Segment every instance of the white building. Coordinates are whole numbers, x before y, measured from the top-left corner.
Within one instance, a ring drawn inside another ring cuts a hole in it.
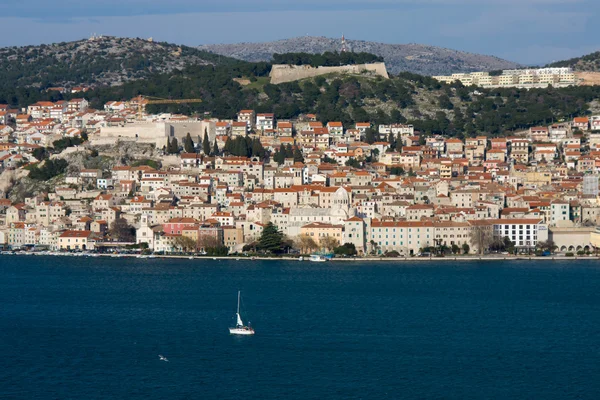
[[[495,238],[502,238],[507,237],[514,243],[516,248],[535,248],[538,242],[545,241],[548,239],[548,226],[544,224],[542,219],[505,219],[493,221],[493,230]]]
[[[562,221],[570,221],[570,204],[566,201],[556,200],[552,202],[550,212],[550,226],[560,226]]]
[[[260,113],[256,115],[256,128],[261,131],[274,129],[274,122],[275,118],[273,113]]]

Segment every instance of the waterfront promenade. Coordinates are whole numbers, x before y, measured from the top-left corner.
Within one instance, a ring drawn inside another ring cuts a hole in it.
[[[333,257],[328,261],[333,262],[386,262],[391,263],[395,262],[399,263],[414,262],[430,262],[467,261],[471,262],[480,261],[521,261],[526,260],[549,261],[570,261],[593,260],[600,260],[600,256],[572,256],[568,257],[563,255],[544,256],[510,255],[491,255],[450,256],[436,257],[372,257]],[[230,260],[234,261],[247,260],[276,261],[288,261],[309,262],[308,256],[304,255],[300,261],[300,256],[291,257],[287,256],[215,256],[191,255],[151,255],[123,254],[81,253],[70,253],[66,252],[44,253],[18,252],[14,253],[5,252],[0,255],[0,259],[4,256],[46,256],[69,257],[91,257],[114,258],[166,259],[199,260]]]

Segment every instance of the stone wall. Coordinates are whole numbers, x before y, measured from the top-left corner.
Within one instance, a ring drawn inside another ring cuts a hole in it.
[[[594,227],[568,227],[563,228],[557,227],[553,227],[549,229],[549,239],[555,242],[555,246],[559,246],[557,250],[562,252],[567,251],[576,251],[591,245],[591,236],[595,229]]]
[[[362,64],[341,66],[337,67],[321,66],[316,68],[308,65],[273,65],[270,73],[271,83],[276,84],[294,81],[331,73],[352,74],[359,74],[365,71],[374,74],[379,75],[385,78],[389,78],[386,68],[384,63],[372,63],[368,64]]]
[[[205,128],[207,131],[211,142],[215,140],[215,121],[191,121],[159,122],[136,122],[123,125],[125,126],[105,127],[101,128],[100,132],[92,137],[92,144],[106,144],[112,140],[116,141],[116,139],[125,140],[130,140],[142,143],[151,143],[155,144],[157,148],[162,148],[166,143],[168,137],[176,137],[180,143],[183,138],[189,133],[196,143],[198,135],[203,139]]]

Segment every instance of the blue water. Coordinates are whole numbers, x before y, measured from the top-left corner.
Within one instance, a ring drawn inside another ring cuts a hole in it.
[[[291,262],[110,259],[0,256],[0,399],[476,399],[600,399],[600,264],[596,262],[426,263],[309,263]],[[244,308],[257,333],[254,337],[231,337],[226,329],[234,322],[237,289],[243,290]],[[159,353],[169,358],[169,363],[158,360]]]

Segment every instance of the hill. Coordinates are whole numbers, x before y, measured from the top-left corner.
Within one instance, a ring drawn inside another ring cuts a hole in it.
[[[227,63],[228,59],[195,48],[132,38],[101,37],[92,39],[46,45],[0,48],[0,87],[35,87],[43,89],[50,87],[80,85],[117,85],[127,81],[144,78],[156,73],[164,73],[183,68],[188,65],[202,65]]]
[[[426,134],[441,133],[460,137],[480,134],[501,135],[562,119],[587,114],[600,94],[600,86],[581,86],[528,90],[515,88],[497,89],[467,88],[458,83],[443,84],[430,77],[404,72],[387,79],[369,74],[354,75],[334,73],[276,85],[269,83],[270,63],[253,63],[225,58],[218,66],[218,56],[199,58],[203,53],[198,53],[198,63],[173,62],[168,65],[148,65],[146,69],[138,68],[140,80],[114,69],[101,70],[87,79],[97,82],[113,72],[130,80],[123,83],[97,87],[84,95],[90,101],[93,108],[101,109],[107,101],[128,100],[138,95],[153,96],[170,99],[201,98],[201,103],[160,106],[154,105],[148,107],[149,112],[167,112],[204,115],[208,114],[218,118],[234,118],[240,109],[253,109],[260,113],[274,113],[277,119],[290,119],[309,113],[316,113],[321,121],[342,121],[347,127],[358,121],[369,121],[375,124],[410,122]],[[22,68],[24,72],[15,82],[3,81],[4,87],[0,86],[0,103],[22,108],[39,100],[65,100],[82,95],[51,92],[32,87],[36,79],[34,73],[25,73],[29,67],[25,64]],[[160,44],[162,49],[172,49],[176,46]],[[64,56],[79,59],[82,57],[68,53]],[[119,39],[110,39],[108,43],[119,43]],[[83,69],[84,61],[74,63]],[[64,69],[57,76],[68,76]],[[11,63],[18,67],[20,62],[14,59]],[[82,80],[86,77],[84,70],[80,70]],[[133,39],[139,47],[143,41]],[[47,51],[39,46],[37,52]],[[123,56],[122,64],[130,58]],[[170,56],[164,55],[165,60],[171,60]]]
[[[576,72],[600,72],[600,51],[586,55],[566,60],[553,63],[548,65],[548,67],[569,67],[573,68]]]
[[[203,103],[165,106],[149,106],[149,112],[211,113],[214,118],[234,118],[240,109],[253,109],[260,113],[274,113],[277,119],[290,119],[309,113],[316,113],[321,122],[340,121],[350,127],[354,122],[367,121],[377,124],[409,122],[426,134],[443,134],[461,137],[482,134],[493,136],[509,134],[538,125],[550,124],[554,121],[587,114],[594,100],[600,97],[600,86],[576,86],[565,88],[531,89],[488,89],[465,87],[458,83],[445,85],[429,77],[408,73],[401,73],[388,79],[379,76],[331,74],[276,85],[268,83],[268,65],[247,63],[229,67],[194,66],[173,74],[158,75],[149,79],[130,82],[118,87],[104,88],[88,94],[95,108],[110,100],[128,99],[139,94],[168,98],[203,98]]]
[[[388,44],[357,40],[347,40],[347,47],[354,52],[364,52],[383,57],[389,72],[396,73],[404,71],[426,75],[436,75],[460,72],[487,71],[503,69],[519,68],[519,64],[491,56],[463,52],[439,47],[416,44]],[[199,46],[199,49],[230,57],[252,62],[263,61],[270,61],[275,53],[319,53],[341,51],[341,40],[322,37],[311,37],[307,36],[271,42],[206,45]]]

